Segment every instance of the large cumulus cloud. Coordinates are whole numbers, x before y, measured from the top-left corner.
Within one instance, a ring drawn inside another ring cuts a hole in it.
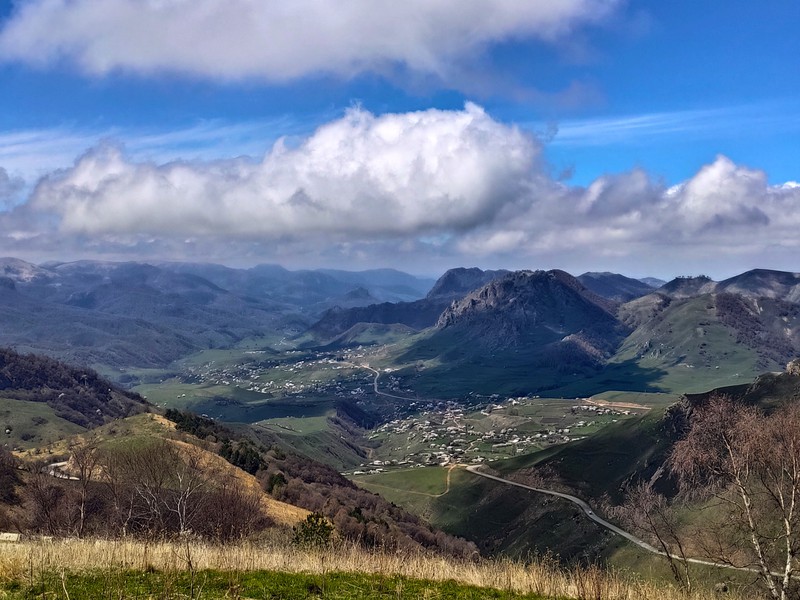
[[[458,247],[462,252],[474,255],[488,255],[500,250],[534,256],[573,253],[646,259],[647,255],[669,257],[685,256],[703,250],[699,258],[711,259],[709,252],[722,256],[749,254],[756,265],[766,247],[781,252],[796,248],[800,242],[796,234],[800,221],[800,186],[792,182],[781,185],[770,185],[765,172],[736,164],[721,154],[687,180],[670,188],[641,169],[600,177],[585,188],[554,184],[545,188],[541,187],[522,213],[517,215],[500,229],[493,225],[478,228],[459,238]]]
[[[352,259],[366,265],[461,264],[476,261],[486,265],[599,267],[647,261],[667,265],[695,259],[699,265],[714,259],[787,267],[800,244],[800,187],[795,183],[771,185],[765,173],[718,155],[686,181],[671,186],[641,169],[601,177],[585,187],[569,185],[553,177],[542,155],[542,145],[533,135],[495,120],[479,107],[470,103],[461,111],[434,110],[377,116],[356,108],[291,147],[280,140],[264,157],[212,161],[155,163],[133,160],[120,147],[100,145],[79,158],[71,168],[42,177],[26,203],[2,217],[4,230],[19,244],[39,244],[51,254],[60,243],[93,248],[95,256],[109,253],[223,260],[235,254],[251,262],[301,257],[308,265]]]
[[[444,77],[456,64],[472,58],[489,44],[522,37],[554,41],[578,26],[604,18],[619,4],[619,0],[550,0],[546,2],[510,0],[405,0],[401,2],[342,0],[105,0],[29,0],[22,2],[0,33],[0,57],[39,65],[67,59],[88,73],[101,75],[118,69],[145,74],[157,72],[183,72],[205,77],[228,79],[256,77],[279,82],[318,73],[331,73],[348,76],[398,65],[412,71]]]
[[[42,179],[32,195],[31,208],[58,214],[62,232],[88,234],[125,233],[268,237],[325,234],[365,237],[418,234],[428,231],[460,231],[493,221],[505,208],[524,198],[541,149],[532,137],[493,120],[480,108],[469,103],[463,111],[430,111],[375,116],[363,110],[351,109],[344,117],[322,127],[296,148],[287,148],[281,140],[261,161],[242,159],[201,163],[174,162],[162,165],[132,162],[115,146],[100,146],[79,159],[74,167]]]

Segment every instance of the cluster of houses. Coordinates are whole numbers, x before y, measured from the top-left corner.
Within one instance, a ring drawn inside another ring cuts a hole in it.
[[[518,405],[520,400],[510,399],[506,405],[493,403],[480,407],[467,407],[455,402],[435,402],[416,401],[408,406],[409,411],[414,410],[414,414],[385,423],[371,433],[369,438],[381,444],[380,454],[390,458],[363,465],[367,472],[379,472],[390,466],[400,466],[405,467],[489,462],[527,452],[552,444],[568,441],[570,429],[545,429],[535,432],[523,432],[511,424],[504,423],[510,420],[499,415],[504,409]]]
[[[303,397],[302,394],[317,394],[334,395],[339,397],[364,395],[364,387],[353,389],[352,381],[367,383],[370,378],[369,373],[356,369],[324,353],[320,353],[309,358],[308,353],[294,362],[283,362],[278,364],[246,362],[234,365],[221,365],[212,360],[198,367],[188,367],[182,378],[183,382],[192,384],[230,386],[253,392],[270,395]],[[349,375],[337,374],[324,378],[311,378],[308,373],[319,373],[325,371],[354,371]],[[291,351],[286,354],[302,354],[297,351]]]

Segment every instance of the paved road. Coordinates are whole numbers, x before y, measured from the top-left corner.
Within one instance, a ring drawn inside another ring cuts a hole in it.
[[[466,470],[476,475],[505,484],[514,486],[535,492],[557,497],[564,499],[580,507],[587,516],[593,521],[626,539],[649,552],[662,556],[667,556],[667,554],[630,533],[599,517],[584,500],[572,495],[547,489],[537,488],[479,471],[479,465],[467,466]],[[692,558],[685,559],[690,563],[749,572],[761,573],[760,569],[748,567],[738,567],[707,560]],[[783,576],[779,572],[772,575]]]
[[[415,399],[402,396],[399,396],[380,391],[378,388],[378,381],[380,377],[380,372],[368,365],[362,364],[358,364],[347,362],[339,362],[343,364],[357,368],[362,368],[371,371],[374,375],[373,385],[374,391],[377,395],[388,397],[407,401]]]
[[[593,521],[630,541],[651,553],[662,555],[666,554],[643,540],[605,520],[598,516],[585,501],[575,496],[547,489],[537,488],[482,472],[478,470],[479,465],[467,466],[467,471],[486,478],[506,484],[511,485],[532,491],[565,499],[580,507],[587,516]]]
[[[64,467],[68,464],[67,460],[62,462],[58,462],[47,465],[45,472],[49,475],[55,478],[76,481],[80,480],[80,478],[73,476],[67,474],[62,471],[63,467]]]

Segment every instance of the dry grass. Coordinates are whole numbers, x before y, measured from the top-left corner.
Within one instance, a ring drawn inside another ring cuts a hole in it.
[[[276,500],[264,492],[258,480],[252,475],[232,465],[221,456],[205,448],[202,443],[191,436],[181,436],[196,443],[176,439],[176,425],[161,415],[154,413],[142,413],[104,426],[91,432],[94,442],[101,441],[110,436],[109,428],[124,426],[128,428],[127,435],[145,435],[149,437],[161,437],[182,450],[188,458],[191,454],[207,473],[215,473],[219,479],[228,478],[235,481],[242,490],[259,498],[262,514],[279,526],[291,528],[301,522],[310,514],[308,510]],[[35,455],[33,449],[17,455],[19,459],[40,459],[44,456],[62,456],[69,453],[71,445],[79,445],[88,441],[86,435],[78,435],[60,441],[45,448],[43,453]],[[62,471],[72,475],[78,475],[72,456]],[[104,474],[100,473],[95,478],[102,478]]]
[[[194,453],[199,456],[199,461],[206,473],[216,473],[236,481],[237,485],[243,490],[258,497],[263,514],[269,518],[278,525],[291,528],[301,522],[309,515],[310,511],[275,499],[265,493],[257,479],[252,475],[232,465],[221,456],[203,449],[196,445],[178,440],[168,440],[187,453]]]
[[[453,580],[467,585],[540,595],[547,598],[573,598],[599,600],[709,600],[716,597],[712,591],[700,591],[688,597],[676,588],[633,579],[593,567],[563,570],[552,561],[544,560],[529,564],[511,561],[461,560],[430,555],[368,551],[354,545],[342,545],[326,550],[306,550],[290,545],[283,538],[264,542],[221,546],[199,543],[148,543],[137,541],[88,541],[26,542],[18,544],[0,544],[0,581],[25,581],[31,573],[97,570],[147,570],[176,571],[209,569],[229,572],[262,571],[319,574],[343,572],[402,576],[433,581]]]

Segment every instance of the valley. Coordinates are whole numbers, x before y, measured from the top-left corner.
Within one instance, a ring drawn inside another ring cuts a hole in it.
[[[84,357],[84,368],[70,371],[41,358],[41,369],[64,374],[56,387],[48,377],[20,377],[26,357],[8,352],[6,372],[0,369],[4,446],[26,461],[42,455],[64,458],[79,437],[113,431],[122,446],[178,435],[180,444],[198,445],[258,477],[251,484],[270,499],[307,511],[321,511],[341,534],[424,548],[476,548],[483,556],[524,558],[553,552],[564,565],[597,561],[620,568],[652,569],[668,576],[647,532],[633,532],[622,512],[634,487],[644,481],[670,502],[677,502],[676,484],[666,462],[690,419],[692,403],[712,389],[745,390],[765,371],[781,372],[800,347],[799,282],[785,274],[753,272],[719,284],[703,278],[680,278],[658,288],[614,274],[589,274],[576,278],[562,271],[483,272],[477,269],[453,269],[427,289],[398,274],[288,273],[263,268],[247,272],[200,266],[87,265],[6,270],[12,299],[32,298],[60,318],[78,309],[86,322],[136,310],[136,327],[118,331],[114,343],[119,348],[137,341],[143,328],[183,340],[183,348],[142,361],[137,350],[125,361],[97,362],[103,351],[91,335],[71,339],[69,357]],[[139,411],[166,414],[181,434],[131,415]],[[311,295],[313,301],[293,302],[322,281],[333,286],[335,296]],[[778,396],[758,403],[786,403],[793,383]],[[236,318],[242,302],[261,311]],[[692,556],[708,567],[699,546],[691,542]],[[49,353],[63,357],[57,335]],[[103,383],[88,369],[95,366],[111,383]],[[375,302],[381,294],[397,293],[393,301]],[[278,294],[274,288],[281,279],[292,283]],[[191,336],[185,336],[184,319],[192,320]],[[634,544],[614,528],[632,532]],[[38,393],[48,401],[29,402]],[[127,416],[123,426],[110,419]]]
[[[400,2],[337,0],[0,0],[0,600],[800,600],[800,78],[800,1],[706,3],[609,0],[444,0]]]
[[[534,395],[512,397],[469,392],[465,398],[441,399],[422,396],[409,386],[409,379],[388,366],[381,370],[369,366],[380,362],[392,348],[385,346],[358,347],[336,351],[289,349],[206,351],[175,363],[163,371],[138,374],[144,380],[158,379],[132,388],[161,408],[185,409],[222,422],[245,422],[269,431],[290,443],[302,437],[306,442],[323,432],[346,434],[352,443],[363,445],[370,460],[340,467],[374,471],[395,467],[424,466],[465,462],[470,464],[507,458],[591,435],[608,424],[675,401],[677,394],[608,392],[592,398],[544,398]],[[343,432],[336,415],[351,422],[361,432]]]

